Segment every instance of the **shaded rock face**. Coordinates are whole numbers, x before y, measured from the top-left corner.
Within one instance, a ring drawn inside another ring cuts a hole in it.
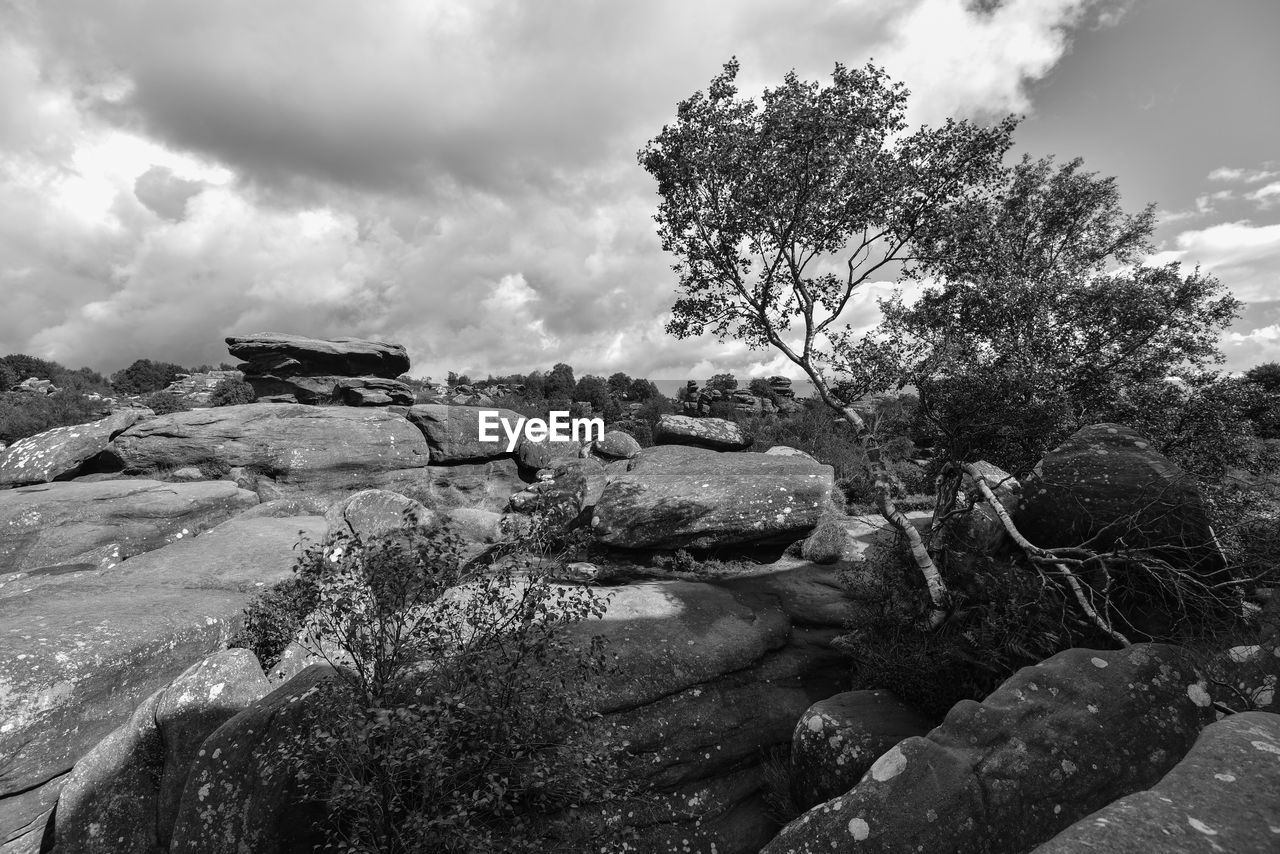
[[[510,410],[487,407],[453,406],[434,404],[420,404],[410,408],[407,417],[421,432],[430,447],[432,462],[437,465],[481,461],[511,456],[507,450],[508,438],[500,426],[489,433],[497,438],[492,441],[479,440],[480,416],[481,411],[496,412],[499,418],[505,419],[513,429],[522,416]]]
[[[8,838],[25,826],[38,833],[67,772],[83,755],[130,716],[145,698],[209,654],[225,646],[254,590],[290,578],[300,531],[314,542],[323,539],[326,527],[322,518],[232,520],[199,536],[180,540],[106,570],[89,569],[28,578],[0,588],[0,755],[0,838]]]
[[[34,576],[114,566],[125,559],[178,540],[195,535],[258,503],[257,496],[229,482],[165,483],[147,480],[119,480],[90,483],[53,483],[0,491],[0,573],[24,572]]]
[[[260,333],[242,337],[228,337],[226,341],[230,354],[246,362],[240,367],[246,376],[272,374],[280,377],[333,375],[351,377],[365,376],[394,378],[408,372],[410,362],[404,346],[383,342],[350,338],[322,339],[279,333]]]
[[[462,463],[450,465],[433,465],[426,468],[395,472],[388,472],[373,479],[371,486],[396,492],[419,501],[432,510],[443,511],[459,507],[477,508],[501,512],[505,510],[512,495],[524,489],[527,483],[513,458],[506,457],[481,463]]]
[[[1184,756],[1202,727],[1212,719],[1211,700],[1199,676],[1174,647],[1143,643],[1120,651],[1069,650],[1015,674],[981,704],[963,700],[929,736],[906,739],[879,757],[858,785],[846,794],[814,808],[788,826],[763,850],[768,854],[816,854],[820,852],[1022,852],[1116,798],[1151,785]]]
[[[143,854],[166,850],[186,778],[202,741],[223,723],[269,692],[271,687],[252,653],[242,649],[220,651],[188,669],[170,684],[148,697],[127,721],[76,763],[60,793],[55,822],[55,840],[59,851],[75,854]]]
[[[1077,852],[1162,852],[1166,854],[1190,854],[1194,852],[1266,852],[1280,849],[1280,715],[1263,712],[1247,712],[1228,717],[1205,728],[1186,757],[1150,789],[1127,796],[1081,820],[1036,849],[1034,854],[1073,854]]]
[[[557,461],[545,474],[545,478],[512,496],[509,507],[512,512],[540,517],[550,530],[562,531],[582,521],[583,512],[594,505],[602,493],[605,482],[604,468],[597,459],[572,459]]]
[[[298,770],[305,767],[316,750],[312,735],[319,724],[331,719],[336,704],[346,701],[344,685],[332,666],[316,664],[309,667],[225,723],[202,743],[189,773],[175,820],[169,852],[195,854],[217,854],[309,852],[324,841],[325,805],[312,799]]]
[[[37,483],[45,483],[74,476],[84,464],[103,451],[115,436],[138,421],[147,410],[123,410],[105,418],[84,424],[55,428],[18,441],[0,453],[0,488]]]
[[[515,459],[522,470],[531,473],[550,468],[559,461],[580,458],[584,446],[578,441],[559,442],[544,441],[540,442],[532,442],[522,437],[515,450]]]
[[[646,449],[631,461],[628,472],[610,475],[591,522],[596,540],[611,546],[625,548],[707,548],[725,545],[792,541],[814,528],[828,504],[834,480],[833,468],[800,458],[748,453],[726,454],[684,447],[673,454],[672,449]]]
[[[793,800],[805,809],[839,796],[852,789],[880,756],[906,738],[925,735],[933,726],[925,717],[885,690],[861,690],[841,693],[818,702],[804,712],[793,730],[791,746],[791,791]]]
[[[335,492],[377,485],[377,478],[385,472],[423,467],[429,463],[429,449],[419,430],[400,416],[382,410],[257,403],[177,413],[149,419],[121,433],[108,449],[126,473],[140,474],[204,464],[223,468],[245,467],[274,478],[277,484],[287,491]]]
[[[729,451],[743,450],[751,445],[751,439],[745,435],[736,423],[718,418],[698,418],[689,416],[663,414],[654,430],[654,440],[656,444],[688,445],[716,450]]]
[[[289,400],[306,405],[341,404],[352,406],[367,406],[412,405],[415,400],[414,392],[409,386],[394,379],[374,377],[351,377],[332,375],[310,376],[279,376],[272,374],[246,376],[258,398],[271,398],[276,401]]]
[[[1089,543],[1095,551],[1109,551],[1120,546],[1148,550],[1177,566],[1209,573],[1222,569],[1224,561],[1211,531],[1204,506],[1193,480],[1157,451],[1142,436],[1121,425],[1101,424],[1083,428],[1043,458],[1023,484],[1023,505],[1014,519],[1019,529],[1031,542],[1046,549]]]

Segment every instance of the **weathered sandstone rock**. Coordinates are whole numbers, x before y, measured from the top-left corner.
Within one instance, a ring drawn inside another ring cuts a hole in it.
[[[0,453],[0,488],[26,484],[43,483],[74,476],[81,466],[104,450],[115,436],[138,421],[148,410],[130,409],[117,412],[105,418],[84,424],[55,428],[18,441]]]
[[[654,430],[654,442],[660,445],[689,445],[716,450],[731,451],[743,450],[751,445],[751,441],[736,423],[725,419],[663,414]]]
[[[1149,789],[1126,796],[1080,820],[1035,850],[1035,854],[1158,852],[1165,854],[1189,854],[1201,852],[1263,852],[1280,850],[1280,715],[1264,712],[1244,712],[1213,723],[1203,731],[1185,758]]]
[[[125,559],[203,531],[258,503],[255,495],[223,480],[191,483],[163,483],[147,480],[117,480],[92,483],[62,482],[29,486],[0,492],[0,573],[50,574],[73,569],[109,567]]]
[[[796,540],[815,526],[827,506],[834,480],[832,468],[798,458],[755,454],[718,454],[712,451],[685,448],[674,454],[667,449],[647,449],[632,459],[628,473],[611,475],[596,506],[592,524],[596,539],[608,545],[625,548],[706,548],[723,545]]]
[[[274,374],[278,376],[317,375],[396,377],[408,372],[410,362],[404,346],[382,342],[350,338],[322,339],[279,333],[259,333],[248,336],[227,338],[226,343],[231,354],[247,363],[241,367],[245,374]]]
[[[203,464],[227,468],[242,466],[273,478],[276,484],[289,491],[335,492],[376,485],[377,476],[392,471],[424,467],[430,462],[427,444],[419,430],[400,416],[376,409],[256,403],[176,413],[147,420],[121,433],[108,449],[127,473],[146,473]]]
[[[521,416],[511,410],[488,407],[453,406],[434,404],[418,404],[409,409],[408,420],[419,428],[430,447],[432,462],[437,465],[481,461],[511,456],[507,449],[509,439],[500,425],[489,432],[496,437],[492,442],[479,440],[480,412],[485,411],[496,412],[499,418],[506,419],[513,429]]]
[[[1155,644],[1139,644],[1119,651],[1069,650],[1018,672],[980,704],[963,700],[929,736],[906,739],[882,755],[853,790],[814,808],[787,826],[764,850],[764,854],[816,854],[820,852],[1022,852],[1112,800],[1151,785],[1184,756],[1200,730],[1213,716],[1206,686],[1176,648]]]
[[[197,537],[183,539],[105,570],[90,569],[44,577],[26,589],[0,588],[0,713],[0,839],[11,837],[15,829],[38,822],[65,774],[80,757],[131,716],[143,700],[194,663],[225,645],[253,591],[290,577],[300,531],[313,542],[322,540],[327,529],[322,518],[232,520]]]
[[[602,438],[594,442],[592,449],[594,453],[607,459],[631,459],[642,450],[638,441],[629,434],[619,430],[613,430],[605,433]]]

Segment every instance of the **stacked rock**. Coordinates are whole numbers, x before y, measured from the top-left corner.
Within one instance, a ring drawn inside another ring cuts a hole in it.
[[[413,390],[395,378],[407,372],[410,362],[404,346],[383,342],[350,338],[320,339],[277,333],[261,333],[248,336],[226,338],[229,352],[245,362],[238,366],[261,400],[310,404],[342,404],[352,406],[411,405],[415,402]]]

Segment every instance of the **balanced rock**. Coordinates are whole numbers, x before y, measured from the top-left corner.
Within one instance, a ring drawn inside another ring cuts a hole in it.
[[[736,423],[723,419],[663,414],[654,430],[654,442],[660,445],[686,445],[724,451],[739,451],[751,446],[751,440]]]
[[[277,484],[294,491],[336,491],[374,485],[382,473],[428,466],[430,452],[421,432],[401,416],[378,409],[255,403],[168,414],[143,421],[120,434],[107,449],[127,474],[141,474],[172,470],[183,466],[208,464],[226,470],[240,465],[274,478]]]
[[[1255,711],[1232,715],[1206,727],[1184,759],[1149,789],[1125,797],[1084,818],[1034,850],[1035,854],[1158,852],[1162,854],[1196,854],[1200,852],[1263,852],[1280,850],[1280,715]]]
[[[225,338],[230,354],[246,362],[240,369],[247,375],[274,375],[278,377],[331,375],[353,377],[366,376],[394,378],[407,372],[411,364],[404,346],[383,342],[351,338],[321,339],[281,333],[260,333],[248,336]]]
[[[84,424],[54,428],[20,440],[0,453],[0,488],[35,483],[45,483],[74,476],[84,464],[103,451],[114,437],[138,421],[148,410],[130,409],[117,412],[107,417]]]
[[[1201,729],[1214,717],[1205,683],[1178,648],[1155,644],[1140,644],[1116,651],[1071,649],[1019,671],[981,703],[962,700],[928,736],[905,739],[878,758],[855,788],[794,820],[763,850],[763,854],[815,854],[833,851],[936,854],[980,851],[1001,854],[1025,851],[1113,800],[1152,785],[1184,756]]]
[[[258,503],[257,496],[225,480],[190,483],[164,483],[148,480],[114,480],[88,483],[58,482],[0,491],[0,573],[24,572],[34,576],[58,574],[60,567],[83,569],[115,566],[123,560],[206,530]]]
[[[932,727],[927,719],[886,690],[860,690],[841,693],[816,703],[807,710],[795,726],[790,757],[792,799],[805,809],[839,796],[853,788],[879,756],[906,738],[925,735]]]
[[[595,539],[608,545],[625,548],[708,548],[722,545],[794,541],[814,527],[828,505],[834,481],[833,468],[802,458],[750,453],[723,454],[693,447],[646,448],[631,461],[628,472],[610,475],[596,508],[592,522]]]
[[[1021,533],[1040,548],[1077,546],[1088,542],[1095,552],[1110,551],[1123,542],[1125,548],[1147,550],[1179,567],[1210,574],[1223,568],[1224,561],[1208,522],[1204,504],[1193,479],[1155,449],[1147,439],[1119,424],[1098,424],[1081,429],[1040,461],[1022,487],[1022,506],[1014,519]]]

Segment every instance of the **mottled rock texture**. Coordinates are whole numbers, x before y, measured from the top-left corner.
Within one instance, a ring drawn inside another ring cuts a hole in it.
[[[22,439],[0,452],[0,488],[46,482],[73,477],[83,465],[103,451],[115,436],[141,419],[149,410],[130,409],[117,412],[105,418],[83,424],[56,428]]]
[[[70,567],[77,570],[112,566],[127,558],[201,532],[258,503],[257,496],[229,482],[164,483],[148,480],[116,480],[91,483],[59,482],[0,491],[0,573],[56,574]]]
[[[747,453],[727,454],[692,448],[643,450],[630,463],[628,472],[611,475],[598,502],[592,524],[595,537],[604,544],[625,548],[707,548],[726,545],[796,540],[815,526],[828,504],[834,479],[832,468],[799,458]]]
[[[420,431],[399,415],[376,409],[257,403],[177,413],[149,419],[121,433],[108,449],[126,473],[145,474],[193,465],[227,470],[241,466],[273,478],[277,485],[290,492],[336,492],[378,485],[377,479],[389,472],[424,467],[430,462],[427,444]]]
[[[190,666],[223,646],[239,624],[244,606],[256,590],[290,577],[300,532],[313,541],[322,540],[327,527],[321,517],[234,519],[195,538],[186,538],[106,570],[88,569],[25,579],[21,584],[0,588],[0,782],[0,840],[45,817],[65,773],[98,742],[132,715],[141,702]]]
[[[1224,854],[1280,851],[1280,715],[1263,712],[1244,712],[1211,724],[1203,731],[1186,757],[1149,789],[1126,796],[1083,819],[1035,849],[1035,854],[1159,852],[1166,854]]]
[[[487,432],[495,439],[482,441],[480,437],[480,417],[482,412],[494,412],[514,429],[522,416],[510,410],[487,407],[453,406],[434,404],[421,404],[410,407],[407,419],[419,428],[430,447],[432,462],[437,465],[483,461],[510,456],[508,436],[501,426],[497,426]],[[497,424],[493,418],[490,423]]]
[[[907,739],[883,754],[851,792],[815,807],[786,827],[764,850],[765,854],[816,854],[820,852],[916,852],[920,854],[1022,852],[1117,798],[1151,785],[1184,756],[1202,727],[1212,720],[1211,700],[1199,675],[1175,647],[1143,643],[1120,651],[1069,650],[1018,672],[980,704],[963,700],[927,736]]]
[[[687,445],[723,451],[739,451],[751,446],[751,440],[735,422],[717,418],[663,414],[653,432],[655,443],[661,445]]]

